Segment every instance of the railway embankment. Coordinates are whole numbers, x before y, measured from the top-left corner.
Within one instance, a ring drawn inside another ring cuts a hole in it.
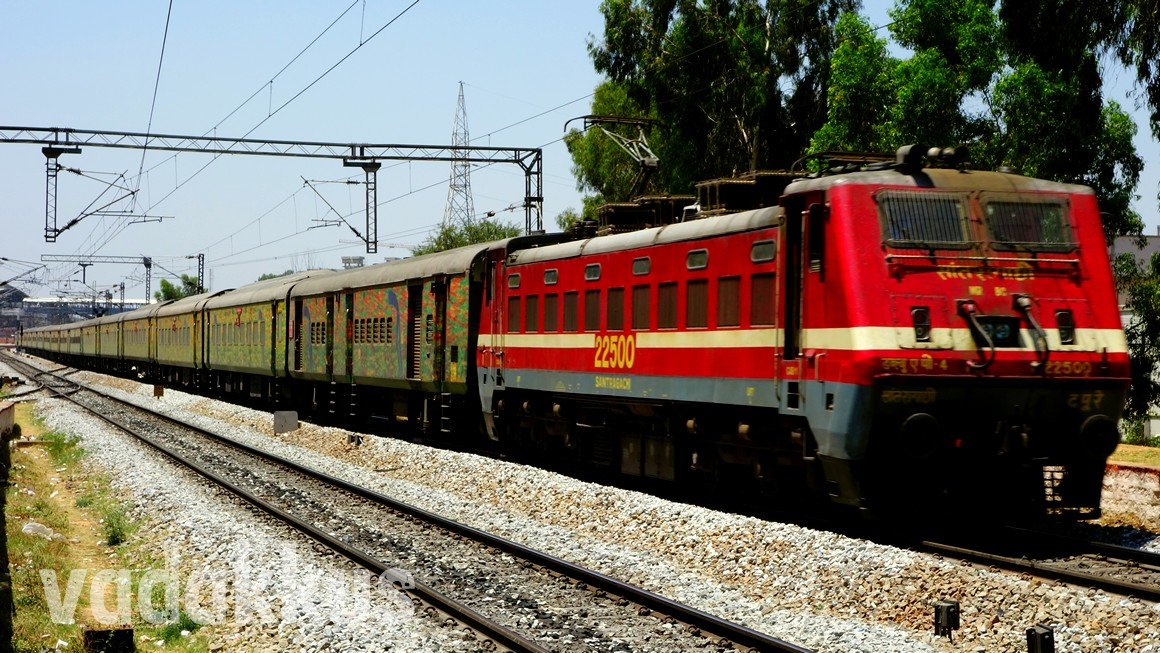
[[[93,417],[58,399],[41,398],[29,403],[47,435],[26,429],[40,444],[15,448],[15,485],[9,492],[8,532],[16,589],[18,631],[28,650],[81,650],[82,629],[133,626],[137,650],[226,651],[342,650],[475,651],[479,645],[415,612],[410,600],[331,553],[314,547],[291,531],[263,518],[231,496],[215,489]]]
[[[1109,463],[1104,482],[1104,491],[1102,499],[1103,516],[1100,523],[1117,526],[1125,526],[1160,534],[1160,466],[1138,463],[1113,461]],[[1160,551],[1160,541],[1154,541],[1148,546],[1153,550]]]
[[[1043,621],[1055,628],[1057,650],[1159,650],[1160,607],[1151,603],[909,551],[854,538],[671,502],[653,496],[579,481],[539,469],[389,439],[367,438],[361,446],[349,445],[347,430],[303,424],[301,429],[274,437],[268,414],[170,390],[156,400],[149,388],[84,372],[82,381],[119,386],[125,396],[297,461],[478,528],[484,529],[782,638],[824,651],[880,651],[1023,650],[1026,628]],[[962,603],[963,625],[952,644],[931,634],[931,603],[945,597]]]

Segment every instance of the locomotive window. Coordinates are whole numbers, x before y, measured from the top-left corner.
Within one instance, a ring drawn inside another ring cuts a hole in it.
[[[613,288],[608,290],[606,321],[606,329],[609,331],[618,331],[624,328],[624,288]]]
[[[553,333],[558,331],[558,295],[553,293],[544,295],[544,305],[543,328],[544,332]]]
[[[669,329],[676,328],[677,324],[677,285],[675,282],[659,284],[658,289],[657,314],[657,328],[664,329]]]
[[[692,270],[705,269],[708,264],[708,251],[703,249],[689,251],[686,258],[686,263],[687,269]]]
[[[530,295],[525,298],[525,314],[524,319],[526,332],[536,332],[539,328],[539,295]]]
[[[687,283],[686,310],[686,326],[690,328],[702,328],[708,325],[707,315],[708,311],[708,280],[692,280]]]
[[[901,248],[944,249],[967,249],[974,243],[969,239],[967,194],[947,192],[887,190],[878,192],[875,197],[879,207],[884,237],[888,245]]]
[[[774,240],[765,240],[753,243],[751,247],[751,262],[755,263],[766,262],[774,260],[776,253],[776,245]]]
[[[549,269],[544,272],[544,285],[555,285],[558,281],[558,269]]]
[[[518,297],[509,297],[507,309],[507,331],[514,333],[519,331],[520,311],[520,298]]]
[[[635,330],[648,330],[650,327],[649,311],[650,305],[650,287],[646,285],[634,286],[632,294],[632,328]]]
[[[566,332],[574,332],[578,330],[578,292],[568,292],[564,294],[564,307],[563,330]]]
[[[585,292],[584,315],[584,331],[600,331],[600,290],[591,290]]]
[[[717,290],[717,327],[723,327],[740,326],[740,277],[727,277],[719,279]]]
[[[508,288],[515,289],[520,288],[520,273],[509,275],[507,282]]]
[[[1054,251],[1071,251],[1074,247],[1070,233],[1070,227],[1067,217],[1067,203],[1059,199],[1035,199],[1010,195],[1002,195],[997,198],[985,195],[982,200],[986,222],[995,249],[1003,250]]]
[[[651,259],[648,257],[641,257],[633,260],[632,265],[632,274],[638,276],[649,274],[651,267]]]
[[[752,276],[751,283],[750,314],[750,326],[771,325],[775,323],[774,297],[775,291],[775,276],[771,274],[758,274]]]
[[[599,280],[601,276],[601,264],[589,264],[586,265],[584,274],[585,280],[590,281]]]

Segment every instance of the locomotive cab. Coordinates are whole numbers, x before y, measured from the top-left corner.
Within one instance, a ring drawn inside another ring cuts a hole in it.
[[[895,165],[795,182],[786,190],[784,346],[780,356],[784,414],[802,413],[816,442],[828,492],[837,502],[866,507],[920,505],[931,499],[955,513],[969,505],[989,514],[1006,510],[1097,517],[1104,464],[1117,443],[1129,365],[1096,203],[1091,189],[1002,173],[916,166],[914,154],[902,151]]]

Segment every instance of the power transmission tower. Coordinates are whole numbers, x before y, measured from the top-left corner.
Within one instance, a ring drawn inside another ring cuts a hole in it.
[[[467,159],[467,150],[470,146],[470,142],[463,86],[463,82],[460,82],[451,146],[452,162],[449,187],[443,222],[444,228],[454,225],[465,225],[475,220],[470,183],[470,163]]]

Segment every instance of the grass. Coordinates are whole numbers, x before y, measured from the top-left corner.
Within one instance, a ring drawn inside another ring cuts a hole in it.
[[[1141,464],[1160,467],[1160,447],[1136,445],[1125,443],[1121,443],[1117,448],[1110,458],[1110,461],[1134,464]]]
[[[128,515],[125,505],[111,486],[108,476],[80,465],[86,455],[78,438],[58,433],[45,433],[27,405],[18,406],[17,419],[32,436],[46,441],[42,452],[33,447],[14,450],[11,483],[7,491],[6,526],[15,606],[13,651],[33,653],[49,650],[81,651],[81,625],[54,623],[40,572],[53,569],[57,576],[57,591],[63,593],[72,569],[90,569],[79,599],[76,619],[83,624],[88,617],[90,579],[100,568],[133,570],[131,592],[135,603],[143,570],[164,567],[134,536],[139,527]],[[208,642],[204,636],[181,637],[181,631],[196,631],[199,625],[183,612],[173,623],[155,625],[142,622],[136,610],[135,639],[144,636],[167,643],[159,651],[206,652]],[[61,535],[50,539],[22,532],[22,526],[32,520]],[[54,648],[58,639],[67,643],[59,649]],[[97,563],[83,555],[96,553]],[[100,524],[96,532],[89,527]]]
[[[162,640],[167,644],[171,644],[181,639],[181,635],[182,631],[195,632],[201,625],[192,619],[184,610],[180,611],[177,619],[162,626],[156,631],[156,637]]]

